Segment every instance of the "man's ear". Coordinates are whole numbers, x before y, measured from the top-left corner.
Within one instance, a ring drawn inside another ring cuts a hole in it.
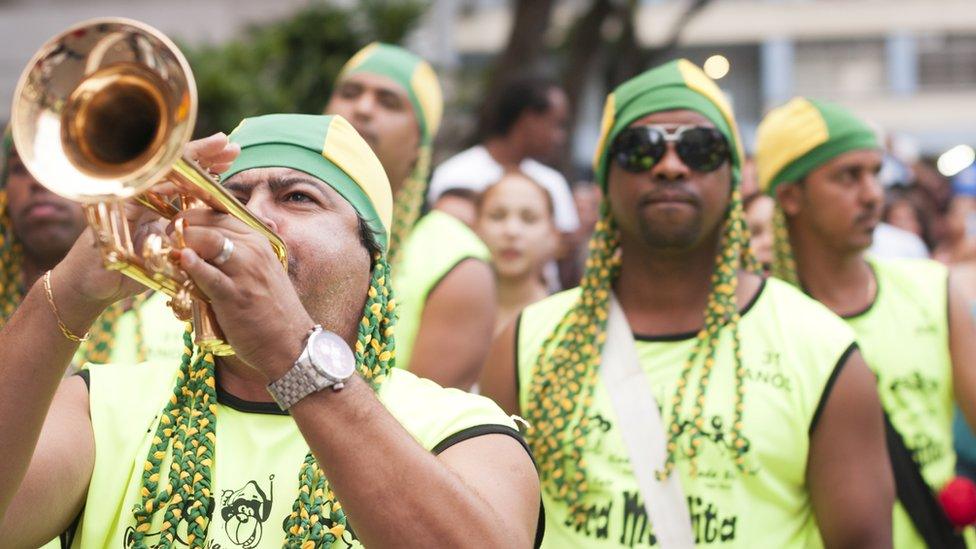
[[[798,214],[802,211],[803,199],[801,185],[794,183],[781,183],[776,190],[776,202],[787,216],[794,216]]]

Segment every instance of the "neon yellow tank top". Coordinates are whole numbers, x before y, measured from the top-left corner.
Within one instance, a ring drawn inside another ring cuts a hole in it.
[[[704,416],[713,433],[698,455],[698,476],[691,477],[686,459],[679,455],[677,464],[689,509],[697,546],[730,548],[783,547],[822,547],[805,483],[810,434],[838,369],[855,345],[852,331],[827,309],[780,280],[768,279],[752,303],[745,310],[739,327],[745,368],[744,433],[750,445],[745,462],[757,472],[745,476],[736,469],[730,445],[734,398],[732,336],[725,330],[707,395]],[[542,491],[548,522],[543,547],[558,549],[576,547],[597,549],[649,547],[656,543],[604,386],[598,383],[592,408],[583,412],[600,427],[591,431],[585,453],[590,491],[584,498],[588,519],[580,530],[572,526],[568,508]],[[680,373],[695,342],[695,333],[652,338],[635,335],[638,356],[650,383],[648,390],[662,406],[662,419],[666,427],[671,421],[670,396],[675,392]],[[526,410],[534,367],[541,344],[580,295],[578,290],[566,291],[526,308],[517,327],[517,358],[521,409]],[[695,394],[697,387],[688,387],[689,394]]]
[[[937,493],[954,475],[956,458],[951,431],[953,408],[952,368],[949,346],[947,295],[947,269],[932,260],[881,260],[871,258],[870,262],[877,281],[877,296],[868,309],[844,319],[854,330],[865,360],[878,378],[878,390],[883,406],[918,464],[927,483]],[[894,547],[926,547],[901,504],[897,503],[893,511]]]
[[[473,258],[489,262],[490,254],[486,246],[468,226],[449,214],[435,210],[423,217],[416,225],[403,245],[398,263],[393,267],[394,287],[400,316],[396,326],[396,367],[409,370],[413,346],[418,332],[422,314],[428,295],[447,274],[462,261]]]
[[[272,403],[248,403],[218,391],[218,401],[213,489],[213,512],[206,546],[211,549],[253,548],[281,548],[284,540],[283,522],[298,492],[298,472],[309,448],[293,421]],[[124,548],[132,527],[131,509],[138,502],[144,463],[160,412],[171,394],[179,364],[144,363],[137,365],[91,365],[90,370],[90,406],[95,442],[96,459],[86,503],[72,547]],[[453,444],[482,434],[499,433],[519,437],[512,421],[491,400],[454,389],[445,389],[404,371],[392,371],[377,395],[389,411],[422,446],[436,454]],[[332,547],[360,547],[349,529]],[[157,541],[163,513],[158,513],[147,540],[151,548]]]

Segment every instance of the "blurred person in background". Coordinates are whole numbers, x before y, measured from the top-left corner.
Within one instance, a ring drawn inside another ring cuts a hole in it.
[[[575,262],[576,273],[583,273],[588,252],[588,243],[594,231],[600,215],[599,209],[602,198],[602,193],[599,186],[591,179],[577,181],[572,190],[573,198],[580,220],[580,224],[573,237],[573,241],[580,243],[573,248],[569,248],[567,251]],[[575,287],[579,282],[577,276],[575,281],[566,281],[565,288]]]
[[[570,248],[575,247],[574,236],[579,226],[579,219],[568,182],[562,174],[543,163],[555,161],[567,140],[568,101],[565,93],[554,82],[539,76],[526,75],[513,78],[496,98],[486,98],[490,105],[481,133],[483,137],[482,142],[444,161],[433,172],[427,199],[433,208],[449,212],[463,219],[474,219],[475,197],[489,185],[499,180],[506,171],[519,170],[547,189],[552,198],[556,225],[563,238],[561,258],[569,258],[557,273],[554,266],[547,271],[548,284],[554,287],[575,283]]]
[[[946,218],[953,193],[953,186],[949,178],[942,175],[933,164],[925,161],[919,161],[911,167],[915,178],[912,184],[917,205],[925,211],[930,222],[933,251],[946,237],[947,232],[946,223]]]
[[[0,225],[3,231],[0,253],[0,300],[0,327],[20,304],[24,294],[44,273],[60,262],[86,227],[85,214],[80,204],[55,194],[37,182],[21,160],[14,146],[10,128],[3,132],[0,153]]]
[[[892,226],[910,232],[923,240],[928,247],[930,242],[928,225],[924,217],[924,213],[922,209],[916,206],[908,190],[902,187],[896,187],[887,192],[882,216],[882,220]]]
[[[892,259],[902,258],[909,259],[925,259],[930,257],[930,245],[931,225],[924,209],[918,206],[917,197],[924,192],[918,189],[913,190],[900,186],[896,186],[886,191],[881,220],[874,229],[871,245],[867,252],[876,257]]]
[[[956,472],[976,482],[976,435],[967,423],[965,417],[957,405],[954,417],[953,430],[954,447],[958,456],[956,467]],[[971,316],[976,320],[976,262],[967,262],[956,265],[951,268],[952,275],[964,295]]]
[[[976,222],[973,218],[973,204],[976,193],[976,165],[972,165],[953,177],[950,182],[954,197],[950,200],[949,211],[945,217],[945,239],[937,250],[936,258],[952,265],[952,273],[966,297],[972,315],[976,319],[976,262],[966,258],[972,257],[973,241],[976,236]],[[957,409],[953,426],[954,443],[959,459],[957,466],[958,473],[976,481],[976,436],[968,425],[961,411]]]
[[[394,208],[390,255],[400,314],[396,329],[397,345],[396,365],[445,386],[468,389],[477,379],[489,346],[495,321],[496,291],[487,248],[468,226],[446,213],[435,210],[420,218],[427,183],[432,143],[440,123],[443,106],[441,89],[434,71],[426,61],[398,46],[375,43],[366,47],[351,58],[342,71],[324,112],[345,117],[364,138],[381,161],[394,194]]]
[[[854,329],[865,359],[877,377],[878,392],[889,421],[888,445],[899,496],[893,517],[893,538],[895,547],[959,547],[962,541],[934,495],[953,481],[955,462],[951,429],[954,400],[959,402],[971,424],[976,423],[976,348],[973,321],[957,281],[949,277],[945,267],[931,260],[886,260],[865,255],[882,212],[884,194],[877,176],[882,166],[882,151],[873,128],[839,105],[797,97],[766,115],[757,132],[757,159],[762,190],[777,199],[773,275],[793,283],[841,317]]]
[[[882,221],[876,225],[872,238],[872,243],[867,253],[879,258],[896,259],[900,258],[907,259],[924,259],[929,258],[929,251],[923,240],[914,233]]]
[[[560,235],[554,224],[552,200],[548,192],[540,185],[520,172],[509,172],[481,194],[478,204],[476,230],[491,252],[498,288],[498,312],[495,327],[495,334],[515,319],[523,308],[548,296],[549,292],[543,276],[543,268],[555,255],[558,249]]]
[[[0,245],[0,328],[19,305],[25,293],[43,273],[58,264],[88,225],[81,204],[56,195],[40,184],[31,174],[18,155],[9,128],[0,137]],[[95,322],[72,362],[75,368],[90,363],[124,362],[133,363],[149,360],[179,360],[179,351],[173,351],[173,344],[182,341],[184,323],[177,320],[166,304],[168,296],[143,292],[136,297],[112,305]],[[204,140],[190,148],[206,146],[210,141]]]
[[[773,258],[773,216],[775,204],[773,199],[761,193],[755,193],[744,200],[743,205],[746,219],[750,233],[750,246],[753,254],[761,266],[764,272],[769,272]]]
[[[743,163],[741,176],[742,178],[742,194],[744,199],[746,200],[756,194],[761,194],[758,187],[757,177],[754,158],[751,156],[747,156]]]
[[[915,172],[913,166],[918,163],[918,153],[916,143],[908,137],[896,134],[888,134],[881,140],[882,131],[878,128],[871,127],[879,136],[879,142],[884,141],[885,147],[883,151],[881,167],[877,175],[877,180],[883,188],[887,190],[881,221],[876,226],[868,253],[876,257],[885,258],[908,258],[923,259],[929,257],[932,242],[928,239],[930,224],[922,226],[922,211],[914,208],[917,204],[915,198],[926,193],[922,189],[914,188]]]
[[[970,262],[976,259],[976,166],[972,166],[953,177],[951,181],[953,194],[944,221],[945,229],[944,238],[938,245],[933,254],[934,258],[948,265]]]

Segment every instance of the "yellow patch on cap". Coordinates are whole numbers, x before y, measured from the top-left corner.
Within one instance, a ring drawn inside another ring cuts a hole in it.
[[[392,218],[393,201],[390,187],[382,166],[368,145],[347,120],[337,116],[332,118],[321,154],[328,160],[340,168],[361,187],[372,203],[389,237]]]
[[[606,141],[608,138],[614,124],[616,111],[615,100],[615,95],[611,92],[607,97],[604,108],[601,121],[600,136],[595,151],[593,162],[594,171],[600,173],[600,162],[603,151],[607,145]]]
[[[829,137],[828,125],[818,109],[804,98],[795,98],[786,104],[771,111],[760,123],[757,130],[756,155],[757,175],[760,188],[765,193],[774,177],[789,165],[812,150],[828,141]]]
[[[421,106],[428,134],[432,136],[436,135],[442,118],[443,108],[443,102],[442,91],[436,74],[432,67],[427,62],[420,62],[417,66],[411,78],[411,86],[417,99]]]
[[[232,136],[242,128],[243,128],[246,123],[247,123],[247,119],[244,119],[239,122],[239,124],[230,132],[229,136]]]
[[[715,105],[719,110],[729,126],[735,140],[735,148],[739,156],[739,166],[743,163],[743,150],[740,136],[736,121],[726,95],[711,78],[710,78],[696,65],[687,60],[683,59],[678,61],[677,66],[688,88],[702,95]]]
[[[340,73],[340,78],[347,72],[357,67],[370,57],[375,50],[380,46],[380,43],[374,42],[363,48],[351,57],[343,67]]]

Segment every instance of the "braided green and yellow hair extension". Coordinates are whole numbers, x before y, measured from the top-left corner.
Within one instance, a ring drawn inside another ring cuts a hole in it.
[[[778,201],[777,189],[780,185],[797,183],[803,180],[810,172],[841,154],[856,150],[881,148],[876,132],[847,109],[832,103],[798,97],[768,113],[758,127],[755,159],[760,189],[776,201],[773,223],[774,241],[772,275],[796,286],[800,284],[786,217]]]
[[[7,181],[10,157],[14,150],[11,133],[9,127],[4,131],[0,148],[0,328],[14,312],[24,297],[24,288],[22,271],[23,251],[22,246],[15,236],[7,207]],[[127,310],[123,303],[115,303],[102,314],[89,331],[90,339],[81,345],[80,362],[105,363],[110,362],[114,343],[116,322]],[[146,351],[141,341],[137,341],[137,347],[140,358],[145,358]],[[139,297],[133,304],[134,313],[138,314],[137,309],[143,298]],[[141,323],[137,315],[137,337],[141,337]]]
[[[420,137],[420,147],[416,164],[410,175],[400,188],[395,198],[388,257],[390,264],[397,265],[399,250],[419,218],[424,203],[431,166],[432,145],[440,124],[443,108],[442,91],[435,72],[427,61],[401,47],[377,42],[368,45],[351,57],[340,73],[339,80],[358,73],[370,73],[390,78],[406,92],[417,120]]]
[[[736,296],[739,269],[759,270],[748,248],[748,236],[739,184],[741,147],[730,108],[715,84],[690,62],[681,60],[653,69],[621,85],[608,98],[595,164],[597,177],[606,192],[607,150],[616,135],[640,117],[653,112],[688,108],[707,116],[726,137],[732,148],[732,189],[709,295],[704,324],[683,369],[672,402],[666,465],[657,475],[664,477],[673,472],[678,455],[688,458],[694,473],[697,453],[704,437],[704,408],[708,386],[722,334],[730,331],[735,355],[736,381],[731,440],[734,462],[741,471],[750,472],[744,457],[750,444],[742,432],[744,376],[738,331],[739,314]],[[592,403],[606,331],[610,293],[620,268],[619,236],[607,198],[601,203],[601,215],[591,241],[579,298],[543,344],[534,368],[526,417],[532,428],[527,436],[538,463],[543,485],[550,495],[568,505],[575,524],[582,524],[586,515],[581,501],[588,489],[584,448],[592,426],[586,412]],[[682,411],[692,384],[696,389],[689,420]]]
[[[205,547],[210,511],[213,499],[212,474],[216,444],[217,405],[215,383],[215,363],[212,355],[193,350],[191,328],[188,324],[184,337],[184,353],[173,392],[160,416],[143,469],[141,501],[133,510],[135,524],[132,542],[134,548],[147,548],[146,537],[157,514],[162,513],[163,521],[159,531],[159,546],[172,546],[176,543],[178,526],[181,521],[187,524],[187,544],[192,548]],[[346,516],[313,455],[309,452],[298,472],[299,490],[289,515],[283,525],[286,536],[284,548],[323,548],[341,538],[347,527]],[[377,390],[393,365],[395,358],[394,329],[396,309],[388,274],[390,266],[380,253],[373,257],[372,277],[354,351],[359,374]]]
[[[774,207],[773,220],[773,260],[770,274],[799,288],[799,282],[796,264],[789,236],[789,231],[785,214],[777,201]]]
[[[429,147],[422,147],[414,170],[401,187],[394,201],[393,222],[391,229],[389,260],[392,265],[396,265],[399,259],[399,251],[420,217],[426,196],[430,172],[431,152]]]

